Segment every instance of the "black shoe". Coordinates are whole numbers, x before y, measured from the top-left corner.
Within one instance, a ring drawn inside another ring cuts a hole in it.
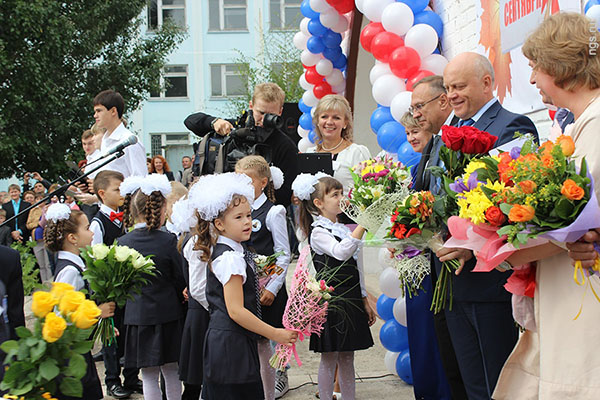
[[[102,351],[98,351],[97,353],[92,356],[94,362],[98,362],[103,361],[103,355]]]
[[[126,399],[130,397],[132,393],[130,390],[126,389],[120,385],[114,384],[107,388],[107,394],[112,397],[118,399]]]
[[[138,379],[138,381],[132,385],[128,385],[124,386],[126,390],[128,390],[132,392],[137,392],[135,393],[143,394],[143,385],[142,381]]]

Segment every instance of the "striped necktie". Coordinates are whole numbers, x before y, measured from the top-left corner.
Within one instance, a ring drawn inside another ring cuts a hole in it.
[[[466,120],[459,120],[458,125],[458,127],[466,126],[470,126],[474,124],[475,121],[471,118],[470,118]]]

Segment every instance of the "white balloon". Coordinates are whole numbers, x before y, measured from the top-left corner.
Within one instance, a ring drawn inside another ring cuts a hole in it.
[[[319,74],[323,76],[327,76],[332,73],[333,69],[333,65],[331,61],[327,59],[322,59],[317,62],[316,66],[316,70]]]
[[[316,111],[316,107],[311,107],[310,113],[311,117],[312,118],[313,118]]]
[[[325,78],[327,82],[328,83],[333,86],[339,85],[340,84],[344,81],[344,77],[342,72],[338,69],[333,69],[331,73]]]
[[[300,137],[303,138],[307,138],[310,131],[303,128],[299,125],[297,128],[297,132]]]
[[[436,75],[443,75],[444,69],[448,63],[448,60],[443,56],[439,54],[432,54],[421,60],[421,65],[420,70],[426,70],[430,71]]]
[[[390,106],[390,110],[393,118],[398,122],[400,122],[401,118],[408,110],[410,106],[411,102],[412,93],[408,91],[405,91],[398,94],[393,98]]]
[[[391,259],[392,255],[390,251],[387,250],[387,248],[380,248],[378,255],[378,259],[379,265],[383,267],[387,267],[390,266]]]
[[[349,26],[348,20],[344,17],[338,14],[338,21],[335,26],[331,28],[334,32],[342,34],[343,33],[347,31]]]
[[[311,35],[309,31],[308,30],[308,24],[310,21],[310,19],[308,18],[303,18],[300,23],[299,26],[300,30],[305,36],[310,37]]]
[[[414,15],[411,9],[407,4],[400,2],[396,2],[386,6],[382,14],[382,24],[386,31],[394,33],[400,36],[404,36],[410,29],[413,25],[414,21]]]
[[[364,1],[366,0],[355,0],[355,4],[357,9],[363,14],[364,14]]]
[[[306,45],[308,38],[303,32],[298,32],[294,35],[293,42],[295,46],[295,47],[302,51],[306,49]]]
[[[402,290],[398,271],[394,268],[388,267],[383,270],[379,278],[380,287],[383,293],[387,296],[393,298],[397,298],[402,296]]]
[[[307,50],[303,50],[301,54],[301,61],[304,65],[309,67],[317,64],[318,61],[322,59],[321,54],[314,54]]]
[[[309,147],[314,147],[314,144],[311,143],[308,139],[309,138],[302,138],[298,143],[298,148],[301,153],[305,153]]]
[[[377,103],[383,106],[390,107],[392,100],[397,94],[406,90],[406,86],[404,80],[399,78],[394,75],[385,75],[378,78],[374,83],[372,89],[372,94]]]
[[[396,0],[364,0],[363,5],[363,9],[364,9],[363,13],[370,21],[375,22],[381,22],[383,11],[388,5],[394,3]]]
[[[396,364],[399,353],[388,351],[386,351],[386,353],[384,357],[384,363],[388,371],[393,374],[397,374]]]
[[[373,85],[375,81],[382,76],[387,75],[393,75],[388,63],[376,63],[372,68],[369,75],[370,81]]]
[[[393,308],[393,312],[394,318],[400,325],[407,326],[406,303],[406,301],[404,297],[398,297],[394,303]]]
[[[347,56],[348,55],[349,45],[350,40],[347,37],[343,39],[340,45],[343,54]]]
[[[303,74],[305,73],[301,74],[299,80],[299,84],[301,87],[302,88],[307,91],[312,91],[314,87],[315,86],[311,84],[306,81],[305,74]]]
[[[332,91],[337,94],[343,94],[346,89],[346,81],[344,80],[343,82],[337,85],[333,86],[332,87]]]
[[[314,94],[313,90],[308,90],[303,94],[302,98],[305,104],[310,107],[315,107],[318,102],[318,100]]]
[[[337,11],[335,9],[331,8],[331,9],[321,13],[319,17],[319,19],[322,25],[326,27],[331,29],[337,25],[339,21],[339,15]]]
[[[596,23],[596,29],[600,29],[600,5],[592,5],[585,14],[587,17],[595,21]]]
[[[330,7],[326,0],[310,0],[310,5],[311,9],[319,13],[321,13],[331,9],[331,5]]]
[[[412,48],[417,51],[422,59],[430,55],[435,49],[438,43],[438,36],[434,28],[426,24],[416,24],[406,33],[405,40],[405,45]]]

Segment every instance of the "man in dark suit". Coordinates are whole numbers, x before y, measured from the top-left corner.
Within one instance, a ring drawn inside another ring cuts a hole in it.
[[[502,367],[517,341],[518,333],[512,316],[511,295],[503,287],[509,275],[496,270],[489,272],[471,272],[475,265],[475,260],[470,250],[444,248],[437,252],[436,265],[437,273],[441,271],[441,262],[457,258],[462,266],[453,277],[453,308],[445,310],[448,327],[457,358],[460,370],[469,399],[490,399]],[[493,68],[488,59],[476,53],[462,53],[451,60],[444,70],[444,84],[447,90],[449,102],[455,114],[453,125],[459,126],[470,125],[499,137],[495,146],[500,146],[513,140],[515,133],[532,133],[537,140],[537,131],[530,118],[507,111],[493,96],[494,78]]]
[[[21,191],[20,186],[16,184],[11,184],[9,187],[9,194],[11,201],[2,205],[2,207],[6,212],[6,219],[10,218],[29,207],[31,204],[20,199]],[[30,233],[26,226],[29,212],[27,212],[8,223],[11,228],[11,235],[13,240],[21,242],[27,241],[29,239]]]

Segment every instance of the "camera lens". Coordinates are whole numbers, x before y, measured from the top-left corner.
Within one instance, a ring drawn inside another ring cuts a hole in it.
[[[283,125],[283,119],[278,115],[268,113],[264,115],[263,120],[263,127],[266,129],[280,129]]]

